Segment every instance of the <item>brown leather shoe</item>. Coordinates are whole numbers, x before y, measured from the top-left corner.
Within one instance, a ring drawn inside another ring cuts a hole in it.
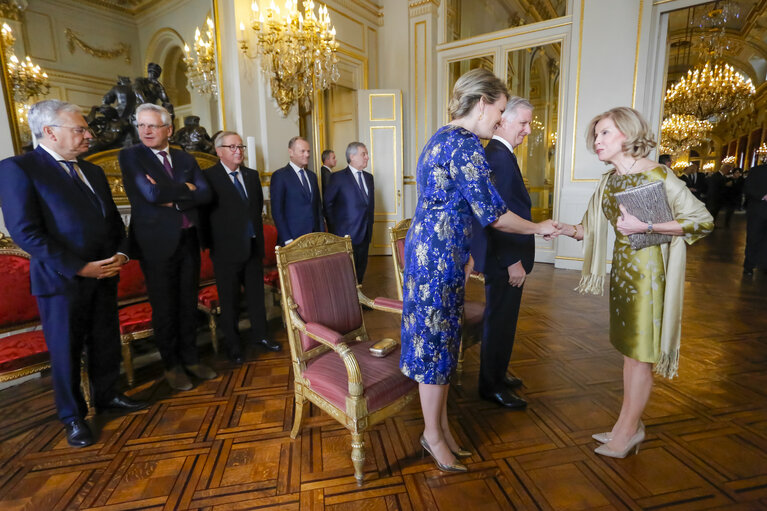
[[[174,367],[164,372],[165,377],[170,387],[174,389],[184,391],[193,389],[193,384],[181,366],[174,366]]]
[[[217,377],[217,373],[211,368],[201,363],[196,364],[186,365],[186,370],[191,374],[197,378],[203,380],[211,380]]]

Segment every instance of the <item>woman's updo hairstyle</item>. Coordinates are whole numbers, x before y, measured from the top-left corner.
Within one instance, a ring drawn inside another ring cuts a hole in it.
[[[657,145],[652,132],[647,122],[637,110],[627,107],[616,107],[595,117],[589,124],[586,136],[588,149],[595,153],[594,145],[596,140],[595,127],[600,121],[606,118],[611,118],[618,129],[626,138],[622,146],[623,152],[633,158],[645,158],[653,148]]]
[[[490,104],[494,103],[504,95],[508,100],[509,94],[504,83],[489,70],[478,68],[467,72],[456,81],[448,107],[448,111],[451,121],[462,118],[469,114],[480,99],[484,98],[486,102]]]

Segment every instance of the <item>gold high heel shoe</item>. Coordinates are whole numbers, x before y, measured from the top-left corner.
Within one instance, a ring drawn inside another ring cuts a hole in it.
[[[603,444],[607,443],[612,440],[612,432],[606,432],[602,433],[597,433],[592,435],[593,439]],[[641,430],[644,431],[645,427],[641,419],[639,422],[637,431]]]
[[[456,462],[450,465],[444,465],[438,461],[436,457],[433,453],[428,443],[423,435],[420,438],[420,442],[422,447],[424,451],[429,453],[438,469],[445,472],[467,472],[468,468],[464,465],[458,462]]]
[[[614,458],[625,458],[633,449],[634,453],[638,455],[639,447],[645,438],[645,432],[643,429],[637,431],[631,438],[623,451],[614,451],[609,448],[607,444],[604,444],[596,448],[594,452],[601,455]]]
[[[473,456],[473,452],[463,449],[459,447],[458,449],[454,450],[451,449],[451,452],[458,458],[467,458]]]

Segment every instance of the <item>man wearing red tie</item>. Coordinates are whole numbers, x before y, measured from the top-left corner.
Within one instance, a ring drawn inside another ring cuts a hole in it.
[[[165,366],[165,377],[171,387],[178,390],[189,390],[193,386],[189,375],[205,380],[216,378],[216,372],[199,361],[196,343],[196,317],[200,262],[200,247],[198,239],[198,207],[211,199],[211,192],[195,159],[183,151],[170,148],[168,141],[173,129],[169,112],[158,105],[146,103],[137,107],[136,116],[140,143],[120,151],[119,160],[126,192],[131,204],[130,238],[136,248],[147,283],[148,293],[153,312],[152,321],[156,342]]]

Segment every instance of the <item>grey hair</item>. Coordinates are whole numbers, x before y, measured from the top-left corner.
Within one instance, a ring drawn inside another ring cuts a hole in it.
[[[293,150],[293,146],[295,145],[295,142],[300,140],[308,143],[308,142],[304,137],[300,136],[295,136],[290,139],[288,143],[288,148]]]
[[[530,111],[534,110],[534,107],[530,101],[524,98],[517,96],[511,96],[508,100],[504,111],[502,115],[502,119],[509,121],[513,121],[516,117],[520,108],[530,109]]]
[[[231,131],[222,131],[216,135],[214,142],[216,148],[223,146],[223,141],[226,137],[234,135],[242,138],[237,132]]]
[[[149,103],[143,103],[136,108],[135,116],[136,114],[136,119],[138,119],[139,114],[145,111],[151,111],[160,114],[163,124],[170,125],[172,124],[172,118],[169,112],[163,107],[155,104]]]
[[[366,148],[365,144],[358,142],[351,142],[346,149],[346,159],[347,163],[351,163],[351,156],[355,155],[359,151],[359,147]]]
[[[82,114],[80,107],[74,104],[58,100],[53,99],[36,102],[30,109],[28,113],[28,122],[31,131],[37,139],[42,138],[44,127],[56,124],[61,113],[66,112],[77,114]]]

